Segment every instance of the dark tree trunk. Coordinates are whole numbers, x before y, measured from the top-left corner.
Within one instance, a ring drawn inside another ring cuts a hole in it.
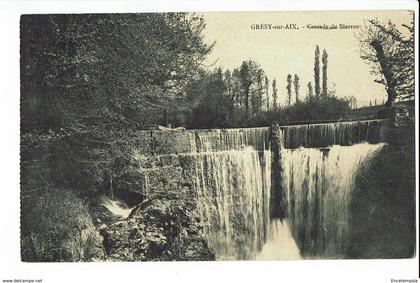
[[[395,86],[394,74],[393,73],[384,52],[382,44],[379,41],[375,40],[371,42],[371,46],[375,49],[376,55],[386,82],[388,97],[386,104],[385,102],[385,107],[387,108],[391,108],[395,106],[396,93]]]
[[[250,84],[248,85],[246,85],[245,90],[245,104],[246,118],[249,118],[249,96],[250,88]]]
[[[112,175],[109,175],[109,190],[110,198],[113,199],[114,197],[113,182],[113,180]]]

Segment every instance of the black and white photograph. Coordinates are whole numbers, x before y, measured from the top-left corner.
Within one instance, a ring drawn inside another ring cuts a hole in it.
[[[16,162],[19,178],[15,187],[19,209],[17,261],[24,265],[56,263],[123,265],[129,262],[196,262],[217,261],[227,265],[234,261],[277,264],[331,262],[398,260],[418,264],[416,179],[417,117],[415,53],[415,10],[403,9],[384,10],[204,11],[197,10],[154,12],[20,13],[18,27],[18,102],[19,158]],[[41,276],[0,277],[5,282],[53,282]],[[418,270],[400,275],[380,282],[417,282]]]

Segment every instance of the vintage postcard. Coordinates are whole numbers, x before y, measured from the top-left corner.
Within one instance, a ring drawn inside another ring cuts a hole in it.
[[[222,281],[268,280],[277,274],[288,274],[298,283],[301,276],[332,282],[366,274],[360,282],[372,282],[372,277],[387,282],[417,282],[418,252],[416,210],[416,194],[418,136],[416,87],[417,9],[401,4],[390,10],[322,10],[296,10],[247,8],[242,11],[173,7],[150,9],[152,4],[130,9],[69,9],[55,8],[51,0],[51,8],[0,3],[0,25],[3,39],[2,77],[15,83],[15,88],[3,83],[6,103],[14,97],[15,103],[1,111],[2,122],[15,123],[16,132],[9,125],[4,131],[10,138],[4,139],[4,192],[0,215],[4,229],[0,243],[0,281],[9,282],[118,282],[123,278],[155,282],[162,276],[174,281],[206,280],[215,276]],[[16,108],[16,122],[8,111]]]
[[[414,102],[414,13],[402,11],[389,11],[142,13],[112,14],[27,14],[20,17],[21,131],[21,260],[25,262],[99,261],[173,261],[410,258],[414,256],[416,243],[415,205]]]

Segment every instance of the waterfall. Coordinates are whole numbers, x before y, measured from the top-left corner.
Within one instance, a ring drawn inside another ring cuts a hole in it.
[[[329,148],[320,149],[310,148],[284,149],[280,150],[281,166],[280,172],[282,185],[285,194],[286,218],[291,229],[292,234],[298,245],[302,255],[306,257],[322,257],[337,258],[344,257],[348,243],[349,227],[349,215],[351,199],[354,188],[357,172],[362,163],[367,162],[382,148],[384,144],[373,144],[362,143],[351,146],[343,146],[335,145]]]
[[[332,145],[351,145],[366,141],[370,143],[378,143],[382,141],[384,135],[383,130],[383,124],[384,120],[368,120],[366,121],[340,122],[335,123],[315,124],[284,126],[281,127],[284,138],[284,146],[287,148],[297,148],[301,146],[314,148],[331,146]]]
[[[172,182],[177,175],[184,184],[191,184],[197,203],[197,213],[210,246],[215,250],[217,259],[297,259],[303,257],[344,257],[349,237],[349,212],[358,169],[363,162],[368,162],[384,145],[383,120],[363,121],[320,124],[234,129],[192,130],[178,133],[178,138],[188,146],[180,146],[174,158],[163,155],[152,156],[154,161],[143,162],[148,167],[141,171],[146,194],[160,185]],[[117,210],[115,206],[108,203],[106,207]],[[163,170],[160,175],[163,163],[170,172]],[[155,133],[158,142],[160,137]]]
[[[236,150],[198,153],[190,155],[192,165],[188,170],[192,177],[193,186],[198,196],[198,211],[204,226],[204,232],[207,236],[210,246],[216,250],[217,259],[254,259],[256,255],[262,248],[267,236],[269,217],[269,207],[271,151],[265,151],[259,152],[250,147],[246,147],[242,150]]]
[[[194,159],[193,176],[193,185],[198,195],[198,210],[204,225],[204,229],[210,244],[215,250],[218,259],[253,259],[260,250],[266,239],[269,219],[269,199],[271,180],[271,152],[267,150],[269,146],[269,127],[261,128],[201,130],[196,132],[195,145],[191,146],[197,153],[191,155]]]
[[[302,259],[299,249],[296,244],[295,240],[293,238],[289,227],[287,221],[282,221],[278,219],[274,219],[270,221],[268,236],[267,241],[263,247],[261,251],[256,257],[257,260],[274,260],[285,259],[289,260],[294,259]]]
[[[196,131],[196,144],[191,147],[195,149],[199,152],[214,152],[219,151],[240,150],[246,147],[250,146],[257,150],[263,150],[268,149],[269,135],[269,127],[262,127],[260,128],[248,128],[226,129],[204,130]]]
[[[121,201],[119,200],[110,199],[109,197],[103,195],[99,197],[99,199],[100,205],[103,206],[108,209],[109,212],[114,216],[119,219],[124,219],[128,218],[128,217],[134,208],[134,207],[130,208]]]

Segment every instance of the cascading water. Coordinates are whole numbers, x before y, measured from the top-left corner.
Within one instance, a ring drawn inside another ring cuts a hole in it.
[[[268,236],[267,241],[264,245],[260,253],[256,257],[257,260],[295,259],[302,259],[298,246],[293,238],[287,221],[283,221],[279,219],[271,219],[270,222]]]
[[[383,124],[384,120],[371,120],[367,121],[340,122],[336,123],[314,124],[303,125],[285,126],[281,127],[284,140],[284,146],[287,148],[297,148],[301,146],[314,148],[331,146],[332,145],[353,145],[365,141],[371,143],[379,143],[383,138]]]
[[[251,145],[256,150],[263,150],[268,148],[269,136],[269,127],[262,127],[260,128],[248,128],[226,129],[207,130],[197,131],[196,134],[196,145],[191,147],[194,148],[199,152],[223,151],[236,150],[240,150]]]
[[[134,208],[134,207],[130,208],[125,205],[122,201],[118,200],[114,200],[104,195],[101,195],[99,199],[100,205],[103,206],[108,209],[109,212],[114,216],[119,219],[124,219],[128,218],[128,217]]]
[[[303,148],[293,149],[282,149],[280,155],[282,167],[280,171],[283,189],[285,193],[286,218],[291,228],[292,234],[298,245],[303,256],[308,257],[324,257],[337,258],[344,257],[348,243],[350,212],[350,205],[354,188],[357,172],[362,163],[369,162],[384,145],[362,143],[351,146],[340,146],[336,145],[326,149]]]
[[[215,250],[217,259],[295,259],[303,257],[343,257],[347,243],[349,224],[349,208],[358,168],[362,162],[368,162],[383,146],[383,133],[381,120],[290,126],[275,126],[271,129],[265,128],[200,130],[188,131],[187,141],[191,143],[189,152],[178,154],[184,182],[192,185],[197,198],[197,210],[210,246]],[[144,177],[147,192],[149,186],[147,173]],[[372,144],[360,143],[365,141]]]
[[[189,169],[194,177],[193,185],[198,195],[198,209],[201,219],[204,224],[204,231],[209,241],[210,246],[216,250],[217,259],[254,259],[256,255],[261,249],[266,239],[269,219],[269,206],[271,152],[267,151],[258,152],[249,146],[240,151],[236,150],[227,151],[198,153],[191,156],[194,165]]]

